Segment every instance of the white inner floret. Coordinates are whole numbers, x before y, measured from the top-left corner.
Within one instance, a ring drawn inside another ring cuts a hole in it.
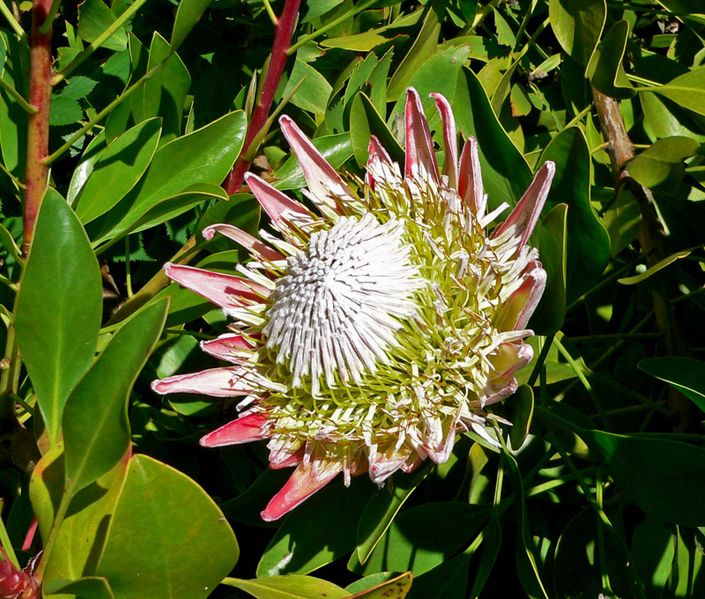
[[[310,377],[312,394],[316,395],[320,388],[320,378],[324,377],[328,387],[334,386],[336,371],[342,382],[360,382],[363,372],[374,372],[376,361],[386,361],[388,349],[395,344],[395,333],[416,310],[413,294],[422,284],[416,267],[410,263],[409,246],[403,241],[404,223],[396,218],[382,225],[370,212],[361,218],[343,217],[330,229],[314,233],[306,250],[298,252],[287,259],[287,274],[277,281],[272,305],[267,314],[267,324],[263,330],[268,349],[275,350],[277,364],[287,364],[292,374],[292,387],[300,387],[305,377]]]

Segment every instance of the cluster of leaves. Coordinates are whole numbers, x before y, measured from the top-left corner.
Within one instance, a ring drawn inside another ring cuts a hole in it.
[[[403,96],[408,85],[420,91],[428,116],[435,114],[429,92],[441,92],[451,102],[461,135],[478,138],[488,201],[516,203],[537,164],[554,160],[557,176],[533,241],[539,248],[550,282],[534,320],[536,358],[523,375],[523,386],[497,410],[513,424],[500,451],[470,433],[462,434],[448,463],[397,478],[380,490],[362,476],[347,489],[338,480],[274,526],[260,521],[259,512],[289,472],[269,471],[263,446],[200,450],[197,438],[236,414],[230,403],[182,395],[163,401],[149,391],[149,380],[212,365],[197,343],[227,331],[224,315],[199,297],[166,281],[160,265],[169,258],[227,272],[246,257],[221,240],[201,240],[204,226],[227,221],[256,234],[261,216],[249,192],[228,195],[221,185],[243,150],[277,188],[301,193],[303,175],[274,127],[243,149],[248,119],[262,90],[261,73],[273,44],[271,15],[285,4],[253,0],[114,0],[86,0],[77,9],[66,2],[54,23],[54,70],[49,157],[51,177],[28,258],[20,253],[28,114],[27,105],[29,46],[18,22],[29,21],[12,2],[0,29],[0,191],[2,197],[1,346],[7,346],[0,384],[0,420],[4,433],[0,489],[7,505],[0,540],[13,562],[45,550],[39,566],[44,592],[81,597],[200,597],[215,591],[217,596],[338,597],[598,596],[643,597],[705,595],[705,507],[696,499],[705,486],[702,269],[705,184],[705,17],[682,0],[566,0],[477,1],[311,0],[303,4],[277,100],[335,167],[360,175],[371,134],[377,135],[395,160],[403,160]],[[636,155],[615,175],[596,96],[615,99]],[[653,264],[649,236],[655,230],[663,241],[664,255]],[[22,543],[34,515],[41,537]],[[434,139],[443,146],[438,116],[430,117]]]

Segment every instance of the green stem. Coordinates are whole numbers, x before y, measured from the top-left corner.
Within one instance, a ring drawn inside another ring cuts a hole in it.
[[[571,355],[563,345],[558,338],[554,338],[553,343],[556,347],[559,353],[568,363],[570,367],[587,392],[591,393],[592,389],[590,384],[579,366]]]
[[[265,10],[267,13],[273,26],[276,27],[278,24],[278,19],[271,6],[270,2],[267,0],[262,0]]]
[[[88,46],[54,77],[51,85],[56,85],[66,78],[109,38],[134,16],[137,11],[148,1],[146,0],[136,0],[131,5]]]
[[[144,84],[150,78],[160,71],[167,62],[163,61],[151,69],[101,111],[78,131],[71,136],[64,144],[53,153],[44,159],[43,164],[48,166],[69,149],[92,128],[106,117],[118,106]]]
[[[43,23],[39,29],[40,33],[44,34],[49,32],[55,19],[57,13],[62,2],[62,0],[53,0],[51,7]]]
[[[33,114],[37,113],[37,108],[28,103],[25,99],[15,88],[2,78],[0,78],[0,85],[17,103],[23,110],[29,114]]]
[[[658,87],[662,85],[659,83],[627,72],[627,78],[631,81],[641,84],[646,87],[637,87],[635,91],[655,91],[649,88]]]
[[[0,423],[10,423],[14,418],[14,403],[13,396],[15,392],[14,383],[16,379],[15,373],[19,359],[19,351],[17,343],[14,322],[7,323],[5,356],[6,368],[2,369],[0,376]]]
[[[324,26],[309,34],[301,38],[287,49],[286,53],[289,57],[297,51],[300,47],[313,40],[342,23],[348,20],[374,4],[376,0],[366,0],[348,11],[339,17],[328,23]]]
[[[24,189],[25,185],[10,171],[7,168],[1,161],[0,164],[0,170],[11,179],[12,183],[16,186],[17,189]]]
[[[0,0],[0,11],[7,21],[10,26],[17,35],[22,39],[27,37],[26,33],[14,16],[6,4],[4,0]]]
[[[565,128],[571,127],[576,124],[580,121],[587,115],[591,113],[593,108],[592,104],[590,104],[576,114],[565,126]]]

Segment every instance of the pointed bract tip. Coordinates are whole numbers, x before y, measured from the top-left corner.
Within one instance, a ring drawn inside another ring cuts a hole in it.
[[[157,380],[153,380],[150,384],[150,388],[156,393],[161,395],[165,395],[167,392],[164,388],[164,386],[160,383],[163,382],[159,379],[155,379]]]

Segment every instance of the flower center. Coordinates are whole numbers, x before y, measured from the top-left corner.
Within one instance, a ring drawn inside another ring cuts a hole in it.
[[[276,363],[287,363],[293,376],[292,386],[301,387],[303,377],[311,377],[311,394],[318,394],[320,377],[324,376],[328,387],[334,386],[336,372],[343,382],[360,382],[362,373],[374,371],[377,360],[387,361],[387,349],[395,343],[395,333],[402,325],[401,319],[409,318],[416,311],[412,293],[422,285],[417,270],[409,261],[409,249],[402,239],[404,228],[402,221],[394,219],[381,225],[372,214],[368,213],[361,218],[343,217],[330,229],[312,234],[308,249],[287,259],[288,274],[278,280],[263,332],[267,340],[267,348],[276,350]]]

